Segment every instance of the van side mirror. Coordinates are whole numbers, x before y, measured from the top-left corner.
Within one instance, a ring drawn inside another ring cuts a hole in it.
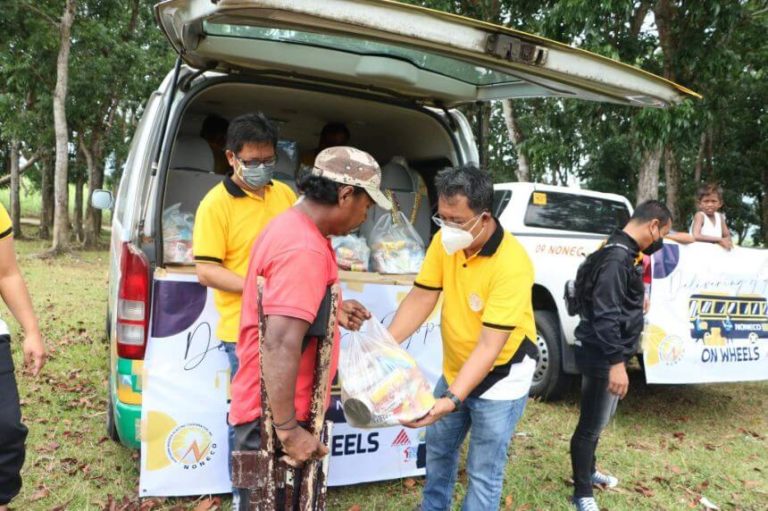
[[[92,193],[91,200],[91,205],[95,208],[101,210],[108,210],[112,209],[114,201],[113,197],[111,192],[107,190],[97,189]]]

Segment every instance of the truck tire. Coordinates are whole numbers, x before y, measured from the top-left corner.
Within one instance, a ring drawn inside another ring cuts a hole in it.
[[[111,392],[108,388],[107,410],[106,419],[106,429],[107,437],[113,441],[120,443],[120,440],[116,425],[113,405]]]
[[[558,319],[554,312],[542,310],[537,310],[535,314],[537,337],[535,341],[539,350],[539,354],[531,388],[529,393],[531,397],[539,398],[545,401],[551,401],[559,399],[570,386],[572,380],[571,376],[563,372],[561,352],[562,346]]]

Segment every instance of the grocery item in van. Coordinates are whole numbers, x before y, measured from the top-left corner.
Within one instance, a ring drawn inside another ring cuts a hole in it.
[[[431,387],[411,355],[398,345],[386,329],[376,318],[373,317],[364,323],[360,331],[348,333],[342,345],[338,371],[342,391],[341,395],[343,410],[348,423],[355,427],[368,428],[397,425],[418,419],[427,414],[435,403]]]
[[[350,234],[345,236],[336,236],[332,238],[332,245],[336,254],[338,267],[343,270],[354,271],[368,271],[370,255],[370,250],[365,239],[355,234]]]
[[[425,256],[425,250],[423,241],[410,222],[402,212],[393,208],[392,213],[381,216],[374,226],[369,236],[369,245],[371,249],[371,264],[373,271],[386,274],[413,274],[418,273]]]
[[[181,211],[181,203],[176,203],[165,209],[162,216],[164,261],[168,263],[189,263],[193,262],[192,244],[192,235],[194,224],[194,213]]]

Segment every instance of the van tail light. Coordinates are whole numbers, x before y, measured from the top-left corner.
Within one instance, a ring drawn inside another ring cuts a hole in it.
[[[145,353],[148,331],[150,309],[149,304],[149,262],[145,255],[133,243],[123,243],[122,247],[121,268],[121,274],[118,293],[116,327],[117,352],[119,357],[130,359],[143,359]]]

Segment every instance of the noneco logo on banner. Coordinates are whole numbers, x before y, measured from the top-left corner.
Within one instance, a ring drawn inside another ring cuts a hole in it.
[[[216,454],[217,445],[210,430],[201,424],[185,424],[174,429],[168,437],[167,444],[167,449],[168,457],[175,462],[183,465],[185,470],[190,469],[194,470],[205,465],[210,462]]]

